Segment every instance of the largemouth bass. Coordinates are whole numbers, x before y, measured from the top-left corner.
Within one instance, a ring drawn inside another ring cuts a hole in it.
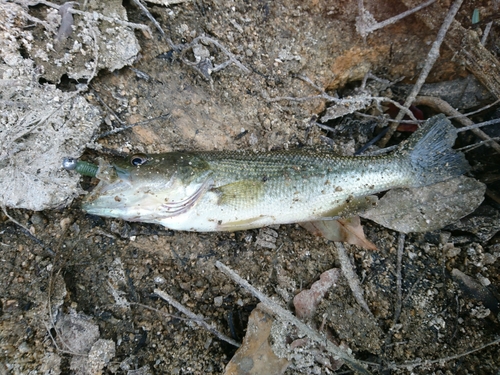
[[[87,213],[133,221],[161,224],[170,229],[192,231],[231,231],[262,227],[268,225],[307,222],[348,216],[372,204],[371,194],[395,188],[426,186],[458,176],[467,171],[469,167],[464,155],[452,149],[456,136],[456,130],[443,114],[430,119],[393,153],[379,156],[341,157],[326,151],[295,150],[270,152],[236,151],[192,152],[175,152],[152,155],[138,154],[110,163],[100,161],[99,166],[66,163],[68,169],[79,167],[80,172],[97,177],[100,181],[94,190],[84,199],[83,208]]]

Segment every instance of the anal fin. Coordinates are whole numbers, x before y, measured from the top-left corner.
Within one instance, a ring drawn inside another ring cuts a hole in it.
[[[331,218],[336,219],[350,217],[364,212],[369,209],[370,209],[377,205],[378,200],[377,196],[373,195],[367,195],[369,196],[356,197],[352,197],[345,200],[343,204],[337,205],[333,208],[326,211],[321,215],[324,219]]]

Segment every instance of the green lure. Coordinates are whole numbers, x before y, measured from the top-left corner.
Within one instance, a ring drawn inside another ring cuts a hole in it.
[[[80,174],[86,176],[92,177],[96,177],[98,169],[98,166],[92,163],[77,160],[77,159],[67,157],[63,159],[62,165],[64,169],[69,170],[74,170]]]

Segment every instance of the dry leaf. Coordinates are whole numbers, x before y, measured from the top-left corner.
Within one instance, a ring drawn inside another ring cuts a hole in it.
[[[263,375],[274,374],[278,375],[283,374],[289,365],[289,361],[285,358],[280,358],[276,356],[268,342],[269,337],[274,319],[271,316],[264,312],[258,306],[252,312],[249,318],[246,336],[244,338],[241,346],[226,367],[224,375]]]
[[[340,269],[334,268],[336,269],[331,269],[324,272],[320,275],[320,279],[313,284],[309,290],[304,290],[302,291],[294,297],[293,301],[296,313],[296,316],[302,319],[313,317],[317,307],[328,290],[337,283],[341,273]]]
[[[405,233],[416,232],[426,232],[440,229],[471,213],[480,205],[484,198],[485,185],[475,179],[463,176],[429,186],[409,189],[394,189],[390,191],[380,199],[377,206],[362,213],[361,216],[393,230]]]

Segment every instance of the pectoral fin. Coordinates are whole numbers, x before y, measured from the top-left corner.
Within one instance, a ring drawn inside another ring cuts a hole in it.
[[[218,205],[223,206],[228,206],[237,209],[242,209],[249,208],[255,205],[263,195],[264,182],[248,180],[244,180],[214,188],[210,190],[218,195]]]

